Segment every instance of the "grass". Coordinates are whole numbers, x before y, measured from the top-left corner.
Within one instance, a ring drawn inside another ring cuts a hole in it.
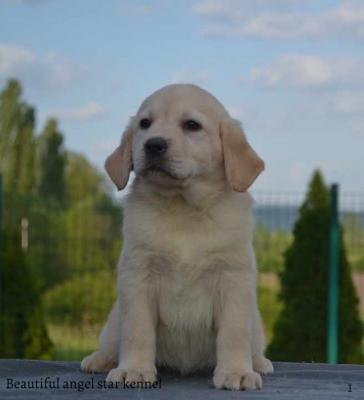
[[[279,288],[279,281],[276,274],[272,273],[264,273],[260,275],[258,290],[258,301],[264,325],[265,332],[267,345],[271,340],[273,336],[273,328],[275,321],[278,316],[282,306],[278,298]]]
[[[68,325],[52,324],[48,324],[48,333],[55,347],[54,358],[55,360],[76,361],[81,361],[84,356],[96,350],[98,342],[98,336],[101,330],[101,326],[80,327],[76,327]]]

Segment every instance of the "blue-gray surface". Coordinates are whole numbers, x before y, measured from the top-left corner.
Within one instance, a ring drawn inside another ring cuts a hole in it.
[[[185,399],[207,400],[212,399],[303,399],[307,400],[318,399],[364,399],[364,366],[352,365],[336,365],[297,363],[274,363],[275,374],[263,378],[264,389],[257,391],[229,391],[213,389],[210,375],[204,375],[183,377],[165,371],[161,371],[161,389],[111,389],[99,388],[104,384],[105,374],[88,375],[80,372],[78,362],[55,362],[20,360],[0,360],[0,399],[58,399],[69,400],[81,397],[91,399],[170,399],[174,400]],[[37,385],[43,388],[22,389],[23,385]],[[54,389],[44,388],[51,384],[60,386]],[[82,390],[83,387],[92,385],[95,387]]]

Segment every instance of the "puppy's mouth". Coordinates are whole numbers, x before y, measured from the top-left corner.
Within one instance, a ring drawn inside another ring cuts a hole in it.
[[[190,176],[183,176],[176,171],[169,165],[166,162],[162,161],[150,160],[152,161],[147,161],[144,169],[141,174],[146,178],[156,183],[163,183],[160,181],[166,181],[165,183],[169,182],[172,184],[171,180],[176,184],[180,184],[184,182]]]
[[[161,163],[148,163],[145,168],[143,172],[143,175],[147,177],[154,177],[152,176],[159,177],[167,177],[174,180],[184,180],[175,173],[168,168],[165,164]]]

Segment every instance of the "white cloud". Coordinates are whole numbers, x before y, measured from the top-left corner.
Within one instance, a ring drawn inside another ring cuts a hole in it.
[[[260,15],[254,18],[247,20],[235,29],[236,34],[240,36],[267,38],[274,38],[283,39],[288,38],[311,37],[320,36],[324,34],[325,27],[322,23],[317,23],[314,18],[302,15],[297,13],[283,14]]]
[[[342,39],[348,37],[364,39],[364,2],[357,0],[343,0],[335,7],[327,8],[320,12],[313,11],[309,6],[312,1],[301,2],[294,0],[282,0],[276,1],[260,0],[256,1],[250,0],[241,1],[235,0],[208,0],[199,2],[193,7],[193,11],[205,21],[202,32],[207,36],[232,36],[281,39],[335,37]]]
[[[202,71],[195,71],[191,69],[187,68],[176,71],[173,75],[172,78],[172,83],[187,83],[202,84],[210,80],[211,78],[211,74],[207,71],[206,70]]]
[[[46,54],[38,54],[29,48],[7,43],[0,43],[0,77],[5,79],[16,78],[22,81],[26,86],[30,86],[38,90],[43,91],[51,89],[61,88],[68,84],[73,83],[81,77],[80,67],[76,65],[69,60],[58,55],[50,53]]]
[[[250,74],[250,80],[258,85],[266,87],[276,87],[280,86],[285,87],[325,87],[343,84],[360,83],[364,83],[364,78],[363,63],[357,60],[333,59],[324,59],[318,56],[294,54],[283,55],[283,56],[266,66],[253,68]]]
[[[79,107],[63,109],[53,111],[48,113],[50,115],[55,116],[62,120],[77,121],[88,121],[102,118],[106,115],[106,111],[104,107],[98,103],[93,102],[83,105]]]

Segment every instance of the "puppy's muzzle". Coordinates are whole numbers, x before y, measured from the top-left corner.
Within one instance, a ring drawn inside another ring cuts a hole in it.
[[[168,148],[168,146],[167,142],[164,138],[160,137],[156,137],[148,139],[144,145],[144,150],[147,156],[153,158],[158,158],[163,156],[166,152]]]

